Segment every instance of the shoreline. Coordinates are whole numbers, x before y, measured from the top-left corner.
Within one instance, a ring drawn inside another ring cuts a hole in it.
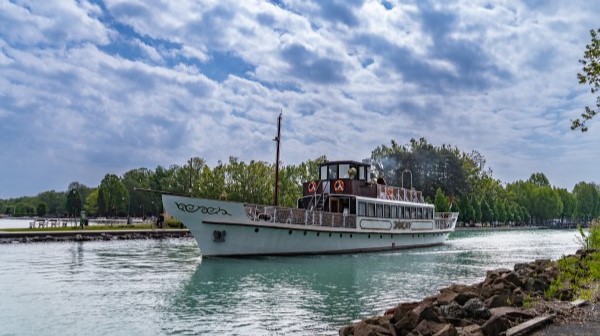
[[[504,268],[487,270],[484,281],[471,285],[455,284],[439,289],[438,293],[415,302],[403,302],[392,308],[388,309],[381,315],[362,319],[339,328],[339,336],[395,336],[399,335],[406,336],[426,335],[431,336],[470,336],[525,335],[554,336],[571,334],[584,335],[595,335],[600,322],[600,304],[581,300],[573,301],[573,293],[566,289],[546,297],[547,292],[556,277],[560,275],[557,260],[542,259],[531,262],[514,264],[513,270]],[[568,256],[576,259],[578,263],[588,257],[591,252],[580,250],[574,255]],[[600,299],[597,292],[591,301]]]
[[[0,231],[0,244],[7,243],[25,243],[48,242],[88,241],[109,240],[157,239],[178,238],[185,238],[192,237],[188,229],[121,229],[119,230],[79,230],[57,231],[10,231]]]

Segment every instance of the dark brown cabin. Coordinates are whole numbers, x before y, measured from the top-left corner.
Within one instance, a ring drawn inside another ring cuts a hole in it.
[[[317,211],[322,211],[357,215],[357,198],[370,198],[374,201],[400,201],[418,203],[424,203],[421,192],[411,189],[400,188],[386,185],[382,177],[376,181],[371,179],[371,164],[354,161],[330,161],[322,163],[319,167],[319,180],[303,183],[303,197],[298,199],[298,208],[311,209]],[[361,208],[358,215],[364,215],[365,210]]]
[[[303,183],[303,197],[298,200],[298,208],[312,209],[320,211],[326,211],[352,214],[356,213],[356,202],[351,202],[352,196],[377,197],[377,184],[371,181],[370,175],[371,165],[367,163],[362,163],[355,161],[331,161],[323,163],[319,167],[319,180],[307,182]]]

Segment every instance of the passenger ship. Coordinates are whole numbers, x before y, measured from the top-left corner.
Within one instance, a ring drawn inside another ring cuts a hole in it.
[[[303,183],[303,196],[298,200],[296,208],[238,203],[163,194],[162,199],[165,211],[184,223],[195,238],[203,256],[247,256],[290,255],[381,251],[430,246],[442,244],[455,227],[458,213],[436,213],[433,205],[424,202],[421,192],[410,188],[395,187],[370,180],[371,165],[354,161],[331,161],[319,165],[319,180]]]

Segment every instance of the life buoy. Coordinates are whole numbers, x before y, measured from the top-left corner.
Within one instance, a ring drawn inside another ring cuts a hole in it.
[[[343,192],[345,188],[345,184],[344,181],[340,180],[336,180],[334,183],[334,188],[335,192]]]
[[[388,199],[393,199],[393,189],[391,188],[387,188],[386,193]]]
[[[314,193],[316,190],[316,182],[312,181],[308,184],[308,192],[310,193]]]

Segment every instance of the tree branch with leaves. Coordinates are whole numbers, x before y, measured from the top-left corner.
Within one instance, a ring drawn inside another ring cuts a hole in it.
[[[600,28],[596,30],[590,30],[591,38],[591,43],[586,46],[583,59],[578,61],[583,65],[582,72],[577,74],[578,79],[580,84],[587,84],[591,86],[591,93],[594,94],[600,91]],[[591,108],[588,106],[585,107],[585,112],[581,114],[581,119],[579,118],[572,120],[571,130],[579,129],[585,133],[588,129],[586,122],[593,118],[593,117],[600,112],[600,94],[596,99],[596,105],[595,109]]]

